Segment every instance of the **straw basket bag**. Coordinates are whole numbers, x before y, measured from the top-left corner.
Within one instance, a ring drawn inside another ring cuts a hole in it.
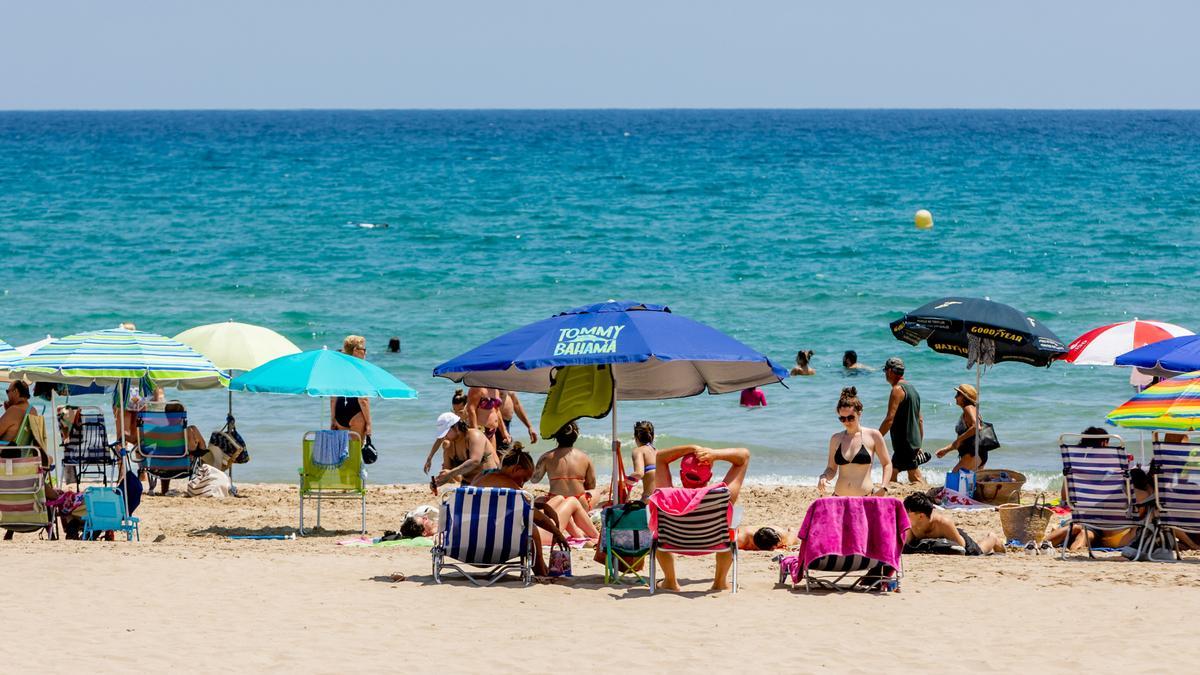
[[[998,505],[1009,503],[1020,503],[1020,492],[1027,479],[1024,474],[1013,470],[1001,469],[983,469],[976,472],[976,499],[989,504]]]
[[[1043,498],[1040,494],[1032,505],[1006,504],[1001,504],[998,509],[1001,523],[1006,541],[1017,541],[1024,545],[1032,543],[1040,547],[1045,537],[1047,528],[1053,515],[1053,511],[1045,505]]]

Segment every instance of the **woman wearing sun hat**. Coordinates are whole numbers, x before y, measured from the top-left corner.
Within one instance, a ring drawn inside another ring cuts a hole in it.
[[[936,455],[940,458],[957,449],[959,458],[952,471],[966,470],[975,471],[986,465],[987,459],[987,451],[981,447],[979,459],[975,457],[975,435],[978,419],[978,391],[973,385],[963,383],[956,387],[954,401],[963,410],[955,429],[956,439],[948,445],[938,450]]]

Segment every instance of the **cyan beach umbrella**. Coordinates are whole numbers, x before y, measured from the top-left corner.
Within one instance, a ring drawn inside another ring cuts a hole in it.
[[[229,390],[263,393],[306,395],[314,397],[344,397],[398,399],[417,399],[417,392],[387,371],[364,360],[336,351],[323,349],[302,352],[277,358],[235,378],[229,384]]]
[[[433,375],[474,386],[538,393],[549,391],[553,369],[569,366],[612,364],[614,400],[652,400],[686,397],[702,393],[721,394],[782,381],[788,374],[762,354],[718,330],[673,313],[667,306],[625,301],[610,301],[576,308],[514,330],[435,367]],[[617,417],[615,402],[612,411],[614,477],[617,465]]]

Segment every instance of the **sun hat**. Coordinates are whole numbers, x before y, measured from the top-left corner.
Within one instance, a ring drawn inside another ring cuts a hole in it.
[[[968,400],[971,404],[977,404],[978,400],[978,394],[977,390],[973,385],[967,384],[961,384],[954,390]]]
[[[440,415],[437,419],[437,439],[441,439],[445,437],[454,426],[463,420],[458,415],[452,412],[447,412]]]
[[[702,487],[708,484],[712,476],[712,469],[711,464],[706,464],[700,461],[694,453],[690,453],[682,458],[680,465],[680,476],[682,485],[687,488],[691,488]]]

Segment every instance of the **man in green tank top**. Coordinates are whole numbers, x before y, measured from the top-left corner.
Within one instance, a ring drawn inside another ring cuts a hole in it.
[[[892,475],[884,478],[887,483],[898,481],[899,471],[906,471],[910,483],[923,481],[919,466],[929,460],[931,456],[921,451],[923,440],[923,421],[920,397],[915,387],[904,378],[905,368],[903,361],[896,356],[888,359],[883,368],[883,373],[891,387],[887,413],[879,428],[881,435],[890,433],[892,445]]]

